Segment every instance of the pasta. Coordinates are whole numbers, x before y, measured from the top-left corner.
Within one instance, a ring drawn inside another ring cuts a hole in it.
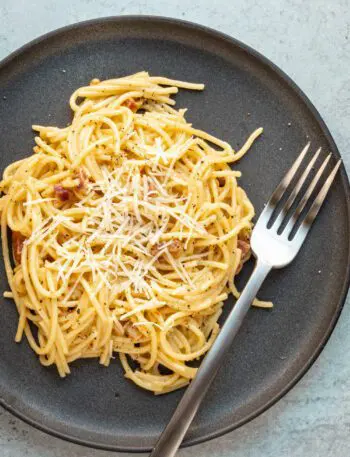
[[[172,97],[179,89],[202,90],[203,85],[150,76],[145,71],[130,76],[103,81],[92,80],[89,86],[77,89],[69,99],[74,116],[71,124],[63,128],[33,125],[36,132],[34,154],[6,167],[0,186],[3,195],[0,200],[2,245],[6,270],[11,291],[4,296],[14,299],[19,315],[18,327],[15,339],[18,343],[25,336],[44,366],[55,365],[62,378],[70,372],[69,363],[80,358],[97,358],[106,367],[118,352],[127,377],[139,386],[159,394],[185,386],[197,373],[193,363],[209,350],[219,330],[218,319],[229,293],[239,296],[233,280],[250,253],[249,238],[255,209],[236,181],[242,174],[228,165],[239,159],[262,132],[261,127],[253,133],[241,150],[236,152],[226,142],[193,127],[185,119],[185,109],[174,110]],[[8,227],[11,231],[12,256],[9,248]],[[256,305],[269,307],[269,303],[255,301]]]

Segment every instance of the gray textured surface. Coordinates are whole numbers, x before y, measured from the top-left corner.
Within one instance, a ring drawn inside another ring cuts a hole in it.
[[[259,50],[288,73],[306,93],[316,106],[328,125],[339,147],[349,172],[350,168],[349,132],[350,114],[350,0],[344,0],[263,0],[217,0],[215,6],[213,0],[203,0],[193,4],[187,0],[152,0],[148,1],[104,0],[61,0],[60,5],[50,0],[0,0],[0,59],[26,42],[48,31],[70,23],[100,16],[124,14],[150,14],[171,16],[198,22],[228,33]],[[246,426],[221,438],[179,452],[180,457],[204,456],[259,457],[263,456],[308,457],[346,457],[350,454],[350,366],[348,354],[350,350],[350,311],[348,303],[328,344],[316,363],[299,384],[275,406]],[[62,457],[106,457],[110,453],[87,449],[46,435],[28,426],[0,409],[0,455],[4,457]]]

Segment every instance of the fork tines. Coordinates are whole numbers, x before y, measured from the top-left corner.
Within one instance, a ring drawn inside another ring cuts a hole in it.
[[[324,201],[339,168],[341,164],[341,160],[339,160],[330,173],[316,196],[312,198],[316,187],[321,181],[322,176],[332,155],[331,153],[326,157],[314,176],[303,195],[302,194],[302,189],[307,179],[311,177],[314,166],[321,152],[321,148],[318,149],[311,159],[290,193],[282,208],[276,210],[291,183],[297,175],[299,169],[310,147],[310,141],[304,148],[273,193],[263,212],[267,227],[277,232],[289,240],[294,239],[297,235],[302,243],[310,227],[317,215]],[[290,211],[295,201],[297,205],[294,211]],[[292,234],[293,230],[300,222],[299,228]],[[283,228],[283,222],[288,219],[287,224]],[[307,211],[304,210],[310,202],[311,204]],[[274,221],[272,216],[276,216]]]

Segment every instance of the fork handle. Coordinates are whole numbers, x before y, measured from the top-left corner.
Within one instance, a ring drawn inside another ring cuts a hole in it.
[[[271,270],[270,266],[258,260],[255,268],[251,276],[237,301],[226,320],[214,343],[202,362],[195,377],[191,382],[184,394],[168,424],[162,433],[149,457],[173,457],[180,445],[199,407],[218,371],[219,368],[223,361],[224,357],[232,343],[257,293],[266,277]]]

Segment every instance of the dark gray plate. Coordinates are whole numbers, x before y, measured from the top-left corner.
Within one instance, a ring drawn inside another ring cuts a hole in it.
[[[178,107],[188,107],[190,120],[197,126],[237,146],[258,126],[264,126],[265,133],[239,165],[243,173],[242,183],[259,213],[271,192],[303,145],[310,139],[314,148],[319,146],[339,157],[338,151],[322,119],[302,92],[278,69],[259,54],[231,38],[201,26],[174,20],[149,17],[118,17],[87,22],[65,28],[34,41],[10,56],[0,66],[0,170],[11,162],[31,154],[33,142],[32,123],[64,125],[72,118],[67,102],[71,93],[94,77],[109,78],[147,69],[152,73],[207,84],[205,93],[182,92],[177,96]],[[349,279],[349,184],[343,167],[311,234],[296,261],[287,269],[273,272],[261,291],[261,297],[274,300],[275,308],[271,311],[251,309],[230,353],[190,430],[184,444],[189,445],[218,436],[250,420],[276,401],[296,383],[319,354],[335,325],[344,302]],[[42,367],[26,342],[16,345],[13,341],[17,323],[17,313],[11,300],[1,299],[0,331],[0,383],[1,405],[31,424],[54,435],[86,445],[113,450],[143,451],[151,448],[181,397],[182,391],[158,397],[140,389],[123,378],[123,372],[117,359],[106,369],[93,360],[74,363],[70,377],[60,380],[55,369]],[[1,262],[1,292],[8,287]],[[234,304],[228,300],[226,310]]]

